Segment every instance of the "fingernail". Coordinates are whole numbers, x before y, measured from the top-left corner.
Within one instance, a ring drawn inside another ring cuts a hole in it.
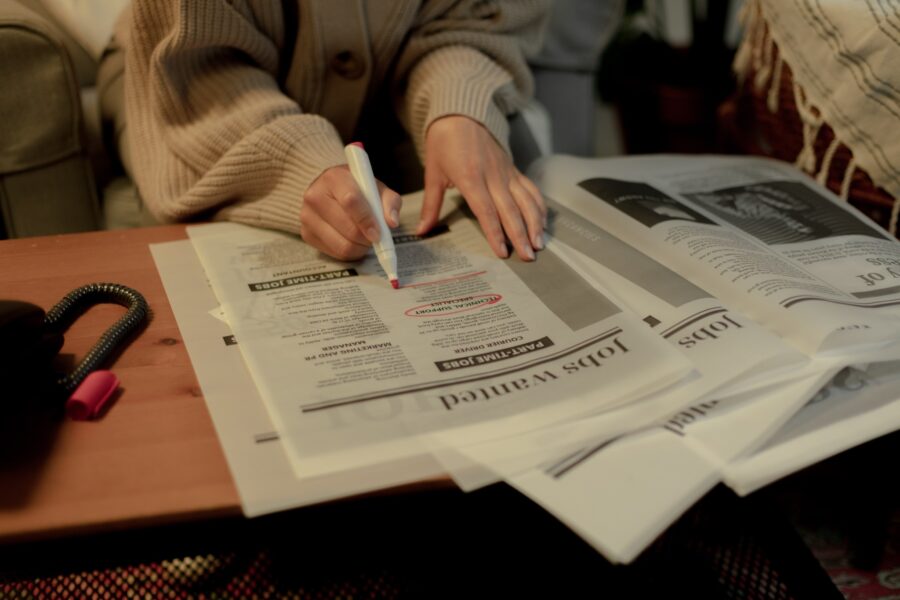
[[[506,245],[501,243],[498,247],[498,251],[497,253],[499,257],[503,258],[507,258],[509,254]]]
[[[540,250],[544,248],[544,239],[542,233],[536,233],[533,239],[533,244],[534,248]]]
[[[379,241],[379,237],[378,233],[376,229],[370,227],[365,232],[367,239],[373,243]]]
[[[524,246],[523,251],[524,249],[523,255],[529,260],[534,260],[535,256],[533,249],[529,246]]]
[[[392,209],[390,213],[392,222],[396,225],[399,225],[399,214],[397,209]]]

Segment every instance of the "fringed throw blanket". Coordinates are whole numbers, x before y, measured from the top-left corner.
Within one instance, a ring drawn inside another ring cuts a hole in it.
[[[744,15],[745,35],[734,61],[739,83],[732,122],[743,150],[771,155],[793,162],[876,219],[896,236],[900,206],[900,0],[748,0]]]

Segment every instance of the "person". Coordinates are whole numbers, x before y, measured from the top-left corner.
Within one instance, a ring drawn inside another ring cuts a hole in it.
[[[255,0],[135,0],[120,20],[117,37],[125,52],[124,96],[132,174],[144,203],[159,220],[176,221],[199,218],[224,219],[297,233],[318,250],[342,260],[361,259],[378,236],[373,215],[347,168],[342,147],[369,123],[386,118],[371,107],[389,106],[412,140],[424,168],[424,197],[417,234],[424,234],[437,223],[445,189],[455,186],[466,200],[497,257],[508,257],[507,240],[521,260],[532,260],[545,243],[546,207],[538,188],[514,166],[509,155],[507,117],[522,107],[533,87],[524,54],[537,49],[547,7],[545,0],[402,0],[389,1],[317,0],[286,2]],[[379,181],[385,221],[397,227],[401,196]]]

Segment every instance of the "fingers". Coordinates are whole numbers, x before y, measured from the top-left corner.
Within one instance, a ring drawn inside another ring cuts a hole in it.
[[[346,214],[356,225],[365,237],[373,244],[381,239],[381,233],[371,207],[352,178],[340,177],[335,181],[331,190],[334,198]]]
[[[448,115],[434,121],[426,131],[426,191],[420,232],[426,230],[437,221],[442,191],[452,185],[458,188],[477,217],[489,243],[497,256],[505,258],[508,254],[506,243],[507,237],[521,260],[534,260],[534,251],[544,247],[543,230],[546,224],[546,206],[536,186],[515,168],[509,156],[492,135],[481,123],[460,115]]]
[[[367,240],[360,236],[355,240],[349,238],[336,228],[332,224],[315,212],[310,211],[301,220],[301,235],[307,243],[322,252],[340,260],[349,261],[358,260],[366,255],[370,246]],[[358,230],[354,228],[358,235]]]
[[[328,178],[325,183],[327,183],[329,194],[346,215],[356,226],[366,239],[373,243],[379,241],[380,237],[379,228],[372,210],[346,166],[327,170],[322,176]]]
[[[423,235],[429,231],[438,221],[445,191],[448,186],[445,179],[435,174],[435,168],[427,168],[425,176],[425,182],[423,203],[420,214],[420,221],[416,230],[416,235]]]
[[[536,185],[526,176],[519,172],[517,172],[518,175],[517,182],[525,188],[529,193],[533,201],[534,201],[541,216],[542,227],[546,228],[548,212],[543,196]]]
[[[519,175],[510,182],[510,192],[525,222],[528,233],[528,240],[534,250],[541,250],[544,246],[543,232],[546,225],[546,207],[540,194],[535,188],[536,196],[522,180],[528,181],[523,175]]]
[[[530,180],[509,164],[509,171],[493,171],[488,173],[486,184],[505,233],[520,259],[528,261],[535,259],[534,251],[543,249],[545,244],[544,233],[547,216],[546,206],[538,189]]]
[[[389,227],[392,228],[399,226],[399,212],[402,204],[402,200],[399,194],[378,180],[377,184],[379,191],[385,220]]]
[[[300,213],[300,228],[303,239],[311,245],[326,254],[342,260],[354,260],[364,257],[373,241],[377,241],[380,236],[375,216],[346,166],[329,168],[313,182],[306,191]],[[382,207],[389,226],[397,226],[399,219],[400,195],[378,181]]]
[[[456,186],[465,198],[480,224],[489,244],[497,256],[505,259],[508,255],[506,239],[493,198],[482,178],[476,178],[469,180],[465,180]]]
[[[516,253],[522,260],[530,261],[535,259],[534,250],[540,250],[544,247],[543,232],[546,208],[538,192],[537,200],[530,190],[521,180],[526,179],[511,165],[508,170],[502,168],[490,169],[486,175],[470,177],[461,179],[457,186],[474,212],[492,248],[497,256],[503,258],[507,257],[506,239],[509,240]],[[504,178],[508,175],[513,176],[508,181]]]

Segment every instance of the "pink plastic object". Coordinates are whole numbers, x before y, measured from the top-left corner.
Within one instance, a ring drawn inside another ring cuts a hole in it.
[[[88,374],[82,382],[71,395],[66,404],[66,412],[69,417],[75,420],[86,420],[96,417],[101,411],[119,386],[119,381],[116,375],[108,370],[97,370]]]

